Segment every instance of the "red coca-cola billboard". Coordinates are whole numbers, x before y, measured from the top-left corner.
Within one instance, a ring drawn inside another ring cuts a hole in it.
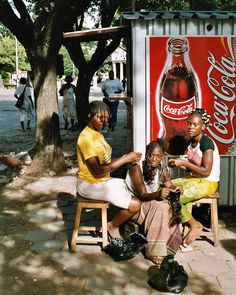
[[[207,134],[215,141],[222,155],[226,154],[236,155],[236,140],[235,136],[236,120],[236,38],[230,37],[217,37],[213,36],[209,37],[204,36],[200,37],[168,37],[149,37],[150,91],[150,139],[152,140],[160,136],[177,148],[176,155],[181,151],[181,139],[188,140],[186,120],[190,112],[196,107],[201,107],[207,110],[211,116],[211,120],[212,126],[203,132]]]

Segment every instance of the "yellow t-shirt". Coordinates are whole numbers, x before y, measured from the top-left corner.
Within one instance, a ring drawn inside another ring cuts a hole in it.
[[[92,157],[97,156],[99,159],[100,164],[110,163],[112,150],[110,146],[106,141],[103,135],[99,132],[92,129],[87,126],[83,130],[80,134],[77,141],[77,146],[78,172],[78,179],[92,183],[102,182],[107,180],[111,177],[109,172],[104,176],[99,178],[92,175],[86,164],[86,160]]]

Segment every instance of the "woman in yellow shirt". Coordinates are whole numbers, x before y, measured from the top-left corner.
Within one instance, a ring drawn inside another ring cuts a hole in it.
[[[91,199],[102,200],[109,202],[120,209],[111,222],[108,223],[108,232],[112,238],[120,238],[119,226],[136,214],[140,209],[141,205],[141,201],[128,190],[124,179],[114,178],[110,177],[110,173],[126,163],[140,162],[141,157],[141,153],[135,152],[131,152],[119,158],[113,159],[111,157],[112,150],[110,146],[106,141],[100,130],[102,130],[106,124],[109,118],[109,110],[106,104],[101,101],[92,101],[89,106],[89,121],[87,126],[83,129],[78,138],[77,144],[78,172],[77,192],[79,196]]]

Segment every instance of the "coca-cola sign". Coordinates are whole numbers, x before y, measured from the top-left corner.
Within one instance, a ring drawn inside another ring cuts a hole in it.
[[[195,97],[183,102],[175,102],[168,100],[163,97],[161,97],[161,112],[163,115],[164,116],[170,119],[177,120],[179,120],[186,119],[196,106],[195,103]]]
[[[150,91],[150,140],[154,139],[158,137],[165,137],[169,142],[176,134],[186,137],[186,118],[193,108],[198,107],[205,108],[211,116],[211,120],[212,126],[203,132],[207,134],[215,141],[221,154],[229,154],[236,155],[236,115],[236,59],[233,45],[236,45],[236,39],[232,37],[186,37],[173,38],[165,37],[149,37]],[[171,51],[171,42],[178,45],[178,50]],[[184,44],[185,48],[182,50],[181,45]],[[174,53],[178,51],[178,55]],[[182,57],[181,50],[183,51]]]
[[[217,141],[224,144],[232,144],[235,139],[234,120],[235,112],[235,88],[236,66],[235,60],[230,57],[222,57],[218,62],[214,55],[209,50],[209,55],[208,60],[210,65],[207,74],[207,82],[211,90],[214,95],[214,112],[213,116],[212,121],[213,126],[208,130],[211,136]],[[230,105],[233,101],[234,104]]]

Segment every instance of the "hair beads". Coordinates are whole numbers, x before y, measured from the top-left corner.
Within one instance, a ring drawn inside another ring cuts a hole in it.
[[[203,122],[204,123],[206,127],[212,126],[211,122],[210,121],[211,117],[205,109],[201,108],[197,108],[191,112],[189,116],[192,116],[193,115],[201,117]]]

